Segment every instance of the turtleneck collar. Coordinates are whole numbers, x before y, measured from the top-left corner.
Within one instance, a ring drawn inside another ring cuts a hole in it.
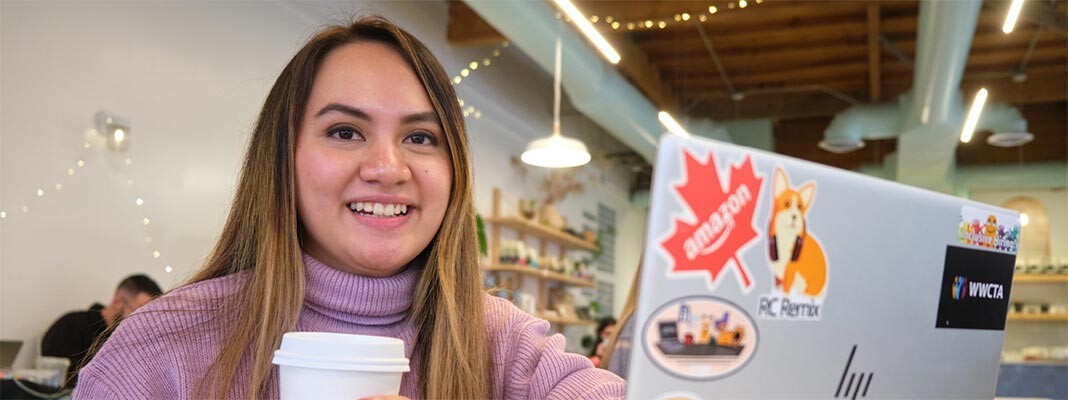
[[[387,325],[397,323],[408,316],[416,284],[421,268],[411,267],[396,275],[383,278],[366,277],[335,269],[304,253],[303,258],[305,266],[305,306],[328,317],[347,322],[362,325]]]

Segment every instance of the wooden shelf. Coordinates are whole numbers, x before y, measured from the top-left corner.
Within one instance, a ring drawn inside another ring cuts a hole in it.
[[[575,319],[571,318],[555,317],[550,317],[545,315],[537,314],[536,317],[543,319],[549,322],[554,324],[569,325],[574,325],[597,326],[597,321]]]
[[[490,217],[485,219],[485,222],[508,228],[513,229],[520,233],[537,237],[544,240],[548,240],[561,246],[566,248],[593,251],[597,251],[597,246],[593,243],[577,238],[561,231],[520,218],[516,217]]]
[[[1019,274],[1014,276],[1013,281],[1016,283],[1068,283],[1068,274]]]
[[[1039,322],[1068,322],[1068,313],[1062,314],[1033,314],[1009,313],[1007,320],[1010,321]]]
[[[487,271],[508,272],[514,272],[525,275],[547,280],[565,283],[573,286],[588,287],[594,287],[593,281],[574,277],[543,269],[532,268],[528,266],[518,265],[487,265],[482,268]]]

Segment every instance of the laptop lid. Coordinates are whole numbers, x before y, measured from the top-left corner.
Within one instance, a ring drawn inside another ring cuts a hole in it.
[[[628,375],[628,399],[682,398],[993,398],[1020,228],[1018,213],[821,165],[723,143],[665,135],[658,148]],[[678,340],[687,342],[685,352],[658,345],[667,323],[675,323]]]
[[[0,369],[7,370],[11,370],[13,366],[18,353],[22,345],[22,341],[4,340],[0,340]]]

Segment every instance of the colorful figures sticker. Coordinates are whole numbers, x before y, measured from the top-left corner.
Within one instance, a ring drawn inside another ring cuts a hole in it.
[[[961,218],[958,228],[958,240],[962,243],[1016,254],[1018,249],[1021,226],[1018,217],[1002,213],[979,209],[974,207],[964,206],[961,212]]]
[[[671,374],[685,379],[706,380],[721,378],[742,369],[755,353],[758,341],[758,334],[754,323],[747,313],[732,303],[715,297],[698,296],[679,299],[664,306],[655,312],[644,327],[644,340],[646,352],[658,367]]]

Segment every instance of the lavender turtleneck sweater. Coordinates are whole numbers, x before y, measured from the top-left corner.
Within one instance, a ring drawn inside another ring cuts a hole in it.
[[[224,297],[242,289],[248,278],[248,274],[235,274],[182,287],[148,304],[123,321],[90,363],[81,370],[74,399],[102,399],[191,398],[198,383],[216,357],[233,318],[220,309]],[[494,398],[521,399],[586,399],[623,398],[625,382],[612,373],[594,368],[585,356],[563,352],[565,338],[558,334],[546,338],[549,323],[528,315],[502,299],[486,295],[484,303],[486,327],[493,360],[492,377]],[[415,399],[421,397],[418,386],[417,366],[421,360],[413,357],[414,331],[409,319],[413,293],[420,269],[412,268],[392,277],[374,278],[359,276],[332,268],[305,254],[304,258],[306,282],[305,301],[295,330],[375,335],[399,338],[405,342],[407,355],[412,362],[412,371],[403,376],[399,394]],[[240,365],[228,397],[245,399],[249,388],[250,358],[246,358]],[[278,372],[269,377],[268,398],[278,398]]]

